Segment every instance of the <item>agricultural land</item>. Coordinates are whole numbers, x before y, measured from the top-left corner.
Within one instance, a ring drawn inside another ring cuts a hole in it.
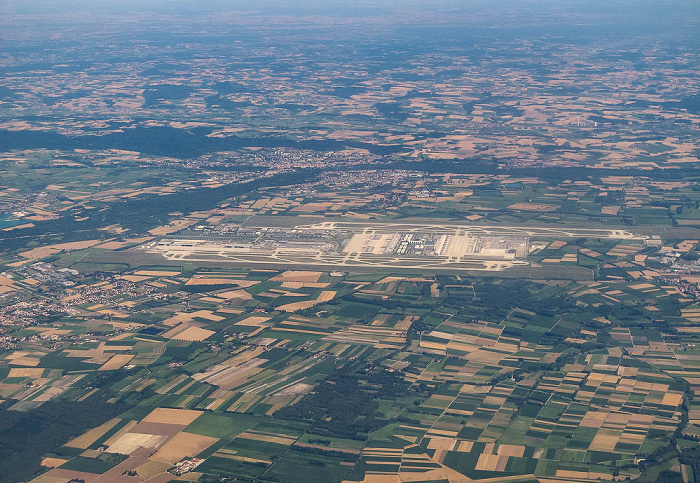
[[[89,11],[63,1],[22,5],[14,0],[0,6],[0,483],[165,483],[170,481],[300,483],[506,482],[533,483],[619,481],[692,483],[700,480],[700,12],[694,1],[665,4],[636,0],[629,7],[550,2],[408,2],[400,9],[384,1],[329,7],[324,3],[278,8],[274,2],[217,2],[184,10],[94,2]]]

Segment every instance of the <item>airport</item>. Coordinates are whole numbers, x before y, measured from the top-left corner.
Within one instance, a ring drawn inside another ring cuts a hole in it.
[[[541,245],[530,243],[533,238],[548,239],[589,237],[621,239],[638,239],[643,238],[625,230],[580,229],[545,227],[502,227],[448,224],[335,222],[322,223],[289,227],[261,227],[240,229],[241,236],[235,229],[229,234],[199,232],[196,237],[164,237],[143,246],[146,251],[159,254],[171,261],[251,263],[279,265],[395,268],[400,269],[456,269],[490,271],[501,271],[512,267],[529,265],[525,258]]]

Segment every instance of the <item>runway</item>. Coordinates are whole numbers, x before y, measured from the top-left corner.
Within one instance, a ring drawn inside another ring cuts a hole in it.
[[[301,247],[281,241],[271,247],[269,243],[263,247],[256,241],[245,244],[214,240],[163,239],[143,246],[150,253],[158,253],[168,260],[198,262],[225,262],[233,264],[260,264],[278,266],[326,266],[340,269],[353,267],[411,269],[490,271],[502,271],[514,267],[526,267],[530,265],[525,259],[528,253],[528,241],[533,238],[551,240],[585,238],[598,238],[628,240],[643,240],[647,238],[622,229],[605,229],[557,227],[493,226],[452,224],[380,223],[348,221],[328,221],[314,224],[302,224],[289,228],[290,238],[303,232],[306,237],[313,232],[337,232],[344,241],[336,245]],[[433,252],[425,252],[420,255],[399,253],[393,248],[381,249],[371,245],[371,240],[385,240],[387,235],[399,235],[406,238],[406,234],[414,234],[417,238],[438,236],[447,241],[445,247]],[[526,249],[517,251],[518,257],[511,251],[488,250],[481,252],[472,251],[477,244],[470,241],[483,239],[487,237],[516,237],[526,240]]]

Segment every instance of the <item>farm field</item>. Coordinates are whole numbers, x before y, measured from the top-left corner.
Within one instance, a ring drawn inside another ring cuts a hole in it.
[[[128,472],[135,481],[166,481],[182,468],[189,479],[233,478],[266,481],[339,481],[495,481],[594,481],[617,478],[652,478],[675,465],[688,475],[694,466],[680,455],[693,450],[700,425],[700,410],[695,406],[698,323],[696,263],[700,238],[688,227],[610,226],[571,227],[564,223],[507,225],[455,221],[334,219],[330,217],[250,217],[227,221],[213,213],[196,214],[176,232],[143,239],[111,251],[92,246],[48,253],[42,260],[16,264],[11,257],[0,281],[11,301],[2,311],[19,322],[5,330],[10,342],[0,358],[0,396],[11,413],[36,415],[64,402],[84,407],[105,404],[120,410],[77,431],[62,428],[63,442],[36,452],[36,481],[111,479]],[[286,255],[290,263],[249,264],[233,258],[212,264],[194,259],[164,257],[148,251],[177,240],[232,246],[244,239],[275,255],[285,243],[330,258],[319,263]],[[460,269],[459,263],[518,264],[501,272]],[[52,317],[26,319],[26,301]],[[329,265],[332,258],[356,258],[357,263]],[[682,450],[668,449],[671,438],[683,445]],[[50,291],[57,303],[41,298]],[[398,268],[381,262],[396,259]]]
[[[180,229],[162,235],[136,236],[125,245],[56,247],[31,260],[20,251],[9,252],[0,282],[4,296],[4,344],[0,359],[0,397],[7,413],[39,418],[63,404],[114,409],[77,427],[56,428],[61,443],[35,445],[32,478],[38,483],[76,479],[102,481],[128,476],[135,481],[166,481],[177,476],[202,482],[220,478],[266,481],[597,481],[623,477],[654,482],[663,471],[693,474],[700,413],[694,398],[698,387],[698,265],[700,237],[693,227],[613,224],[524,223],[452,219],[442,220],[316,216],[247,216],[233,219],[220,208],[178,216]],[[179,242],[182,256],[167,256]]]
[[[300,473],[315,481],[371,481],[392,476],[402,481],[465,477],[476,481],[530,474],[535,478],[590,481],[643,474],[634,458],[655,454],[672,435],[690,445],[700,416],[690,396],[696,391],[694,352],[700,311],[691,295],[641,266],[640,252],[651,253],[642,241],[603,239],[597,247],[600,275],[593,281],[492,279],[445,274],[417,275],[295,270],[203,269],[176,271],[155,266],[121,272],[66,293],[81,311],[79,315],[60,318],[60,325],[33,326],[15,332],[38,334],[4,356],[3,398],[25,412],[60,399],[84,404],[109,398],[130,409],[89,429],[42,456],[47,471],[37,482],[52,478],[110,478],[125,471],[136,471],[136,481],[167,477],[174,465],[200,458],[192,477],[293,478]],[[546,243],[538,257],[565,259],[577,238]],[[41,340],[53,340],[53,349],[41,348]],[[99,319],[101,312],[125,316]],[[161,301],[143,295],[154,289]],[[248,295],[230,297],[232,291]]]

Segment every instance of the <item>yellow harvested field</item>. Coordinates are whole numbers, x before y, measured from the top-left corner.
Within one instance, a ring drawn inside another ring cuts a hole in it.
[[[669,406],[677,406],[681,403],[683,398],[682,394],[672,393],[668,393],[670,394],[665,394],[661,403],[662,405]]]
[[[250,287],[256,285],[261,282],[256,281],[244,280],[228,278],[213,278],[197,277],[193,277],[188,280],[185,285],[191,286],[208,285],[235,285],[239,287],[244,288]]]
[[[655,285],[654,285],[647,283],[642,283],[640,284],[630,285],[629,288],[637,290],[642,290],[651,289],[655,288]],[[612,292],[607,292],[610,293]]]
[[[199,301],[213,303],[221,303],[225,302],[225,299],[217,297],[213,297],[205,296],[198,299]]]
[[[157,236],[166,235],[183,229],[197,222],[195,221],[197,220],[181,219],[174,221],[169,225],[158,227],[149,231],[150,234]]]
[[[7,277],[0,275],[0,285],[12,286],[15,282],[15,281]]]
[[[237,438],[259,441],[274,443],[283,445],[287,446],[290,445],[296,441],[296,438],[282,435],[275,436],[267,434],[264,434],[248,431],[240,434]]]
[[[617,215],[621,207],[619,206],[603,206],[601,209],[601,214],[612,215]]]
[[[479,456],[475,469],[479,470],[490,471],[505,471],[506,465],[509,458],[506,456],[502,456],[484,453]]]
[[[43,368],[11,368],[7,378],[14,378],[25,377],[35,379],[42,377],[44,370]]]
[[[276,309],[289,312],[306,309],[327,301],[332,300],[335,296],[337,291],[322,291],[316,299],[312,300],[299,302],[295,302],[283,305]]]
[[[130,421],[113,435],[103,443],[107,446],[111,446],[125,434],[129,432],[133,427],[137,425],[138,421]]]
[[[313,283],[317,282],[323,272],[292,270],[288,270],[281,274],[274,277],[270,279],[271,281],[294,282],[308,282]]]
[[[216,322],[221,321],[225,319],[225,317],[215,315],[213,312],[206,310],[199,310],[199,311],[187,313],[180,313],[173,316],[161,322],[166,325],[173,326],[177,325],[184,322],[188,322],[192,321],[195,317],[204,319]]]
[[[144,418],[143,417],[142,422],[145,422],[167,424],[174,424],[186,426],[190,424],[200,416],[203,412],[202,411],[179,409],[167,408],[156,408]]]
[[[122,242],[110,241],[112,242],[107,242],[96,246],[96,248],[107,250],[114,250],[122,248],[126,246],[127,244],[126,242]]]
[[[140,447],[152,449],[156,449],[167,440],[167,436],[139,433],[126,433],[108,447],[107,451],[111,453],[116,453],[128,455]]]
[[[432,349],[442,350],[442,351],[446,350],[446,344],[442,343],[421,340],[419,345],[421,348]]]
[[[119,418],[114,418],[99,426],[90,430],[82,435],[68,442],[65,446],[82,449],[86,449],[93,443],[111,429],[118,424],[122,420]]]
[[[611,452],[612,453],[619,440],[619,435],[615,434],[606,434],[602,431],[599,431],[594,438],[590,444],[589,449],[591,450]]]
[[[67,334],[71,332],[71,330],[67,329],[63,329],[49,328],[45,329],[41,328],[40,331],[43,336],[59,335],[63,335]]]
[[[448,451],[453,449],[456,443],[456,439],[452,438],[438,436],[436,437],[431,437],[428,446],[429,449],[442,450],[446,450]]]
[[[37,260],[43,258],[68,250],[77,250],[89,248],[100,243],[102,240],[87,240],[83,241],[51,245],[35,248],[31,250],[20,253],[20,256],[28,259]]]
[[[36,358],[28,357],[23,357],[12,360],[9,365],[14,365],[34,367],[38,366],[40,362],[40,360]]]
[[[324,288],[330,285],[330,283],[306,282],[288,281],[282,283],[281,288],[297,289],[306,287],[313,288]]]
[[[183,323],[162,334],[162,337],[166,338],[171,339],[178,334],[182,332],[193,325],[187,323]]]
[[[2,231],[9,231],[22,229],[26,228],[30,228],[36,226],[32,223],[26,223],[24,224],[11,226],[6,228],[3,228]]]
[[[201,341],[206,339],[215,333],[215,331],[205,329],[198,327],[192,326],[187,328],[183,331],[176,334],[171,338],[177,340],[192,341]]]
[[[460,441],[458,446],[455,450],[459,452],[471,452],[472,448],[473,448],[474,442],[472,441]]]
[[[525,446],[519,445],[501,444],[498,448],[497,452],[500,456],[504,456],[523,457],[525,449]]]
[[[179,313],[161,322],[165,325],[171,326],[175,326],[181,323],[187,322],[191,321],[194,317],[194,313]]]
[[[233,290],[229,291],[223,292],[216,294],[217,296],[227,300],[236,299],[248,300],[252,299],[252,295],[244,290]]]
[[[162,277],[179,276],[180,272],[171,271],[149,270],[141,270],[134,272],[135,275],[144,276],[158,277]]]
[[[111,341],[117,341],[122,340],[129,337],[133,335],[134,334],[126,332],[124,333],[120,333],[108,339]]]
[[[308,384],[302,383],[298,383],[280,390],[273,395],[278,396],[286,396],[293,395],[295,396],[299,394],[306,394],[310,392],[313,386]]]
[[[29,262],[29,260],[21,260],[5,264],[10,267],[19,267]]]
[[[216,438],[189,433],[180,432],[154,454],[150,459],[156,461],[160,461],[174,464],[186,457],[191,457],[195,456],[220,440]]]
[[[98,369],[100,371],[111,370],[115,370],[120,368],[127,364],[135,356],[132,354],[116,354],[113,356]]]
[[[402,479],[398,475],[394,475],[366,474],[364,479],[359,483],[402,483]]]
[[[613,474],[608,473],[586,472],[577,471],[569,470],[556,470],[557,481],[561,481],[561,478],[571,479],[573,481],[577,481],[582,480],[586,481],[609,480]]]
[[[14,352],[10,354],[5,357],[7,360],[12,360],[20,358],[28,355],[31,353],[24,351],[14,351]]]
[[[258,316],[250,316],[240,321],[235,323],[234,325],[255,326],[259,327],[265,325],[264,323],[268,321],[270,317]]]
[[[41,462],[41,466],[49,468],[54,468],[60,466],[68,461],[67,459],[55,458],[49,457],[45,457]]]

